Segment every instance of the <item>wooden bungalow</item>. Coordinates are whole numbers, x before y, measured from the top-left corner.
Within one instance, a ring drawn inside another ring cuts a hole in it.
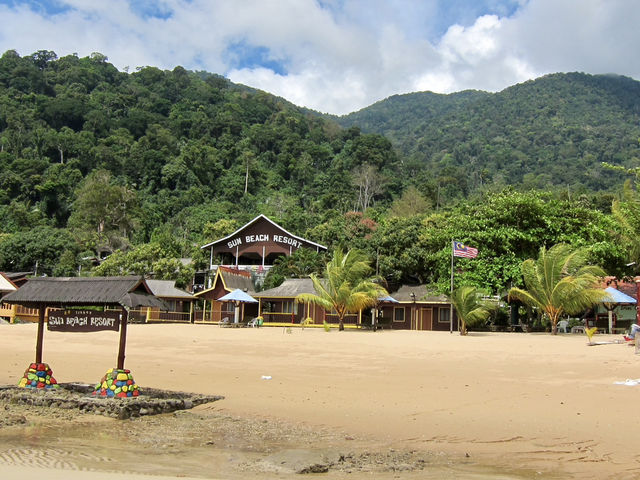
[[[217,300],[233,290],[239,289],[247,293],[252,296],[255,296],[254,288],[251,273],[247,271],[228,267],[221,266],[216,269],[216,273],[210,288],[197,292],[194,296],[198,299],[202,300],[202,307],[194,312],[193,321],[196,323],[213,323],[218,324],[223,321],[228,321],[234,318],[234,314],[235,304],[228,302],[221,302]],[[241,322],[258,316],[258,304],[243,305]]]
[[[146,282],[152,294],[163,301],[166,306],[166,310],[148,307],[145,309],[130,312],[130,319],[135,317],[136,321],[153,322],[181,322],[190,323],[192,320],[193,310],[193,305],[197,298],[183,290],[176,288],[175,281],[169,280],[163,280],[147,279]]]
[[[450,330],[450,300],[444,295],[429,295],[425,286],[403,286],[390,295],[399,303],[380,302],[375,309],[378,313],[378,328],[424,330]],[[312,304],[300,304],[294,300],[300,293],[315,293],[311,279],[288,279],[278,287],[257,293],[253,296],[260,300],[259,313],[264,319],[265,324],[274,323],[289,323],[298,324],[310,317],[313,324],[338,323],[337,315]],[[344,321],[346,325],[371,327],[371,309],[353,314],[347,315]],[[454,314],[453,328],[457,330],[457,319]]]
[[[205,288],[212,288],[216,270],[220,265],[250,272],[257,282],[261,281],[277,259],[284,256],[288,256],[300,248],[308,248],[317,251],[326,251],[327,247],[303,238],[289,232],[265,216],[259,215],[236,231],[226,237],[218,239],[201,247],[209,252],[209,269],[205,272],[200,272],[195,276],[193,291],[197,292]]]
[[[396,291],[389,293],[399,303],[383,303],[378,306],[379,316],[378,324],[384,327],[388,325],[393,329],[428,330],[437,330],[448,331],[450,327],[450,314],[451,304],[449,298],[445,295],[438,295],[429,293],[425,285],[403,285]],[[454,311],[453,330],[458,330],[457,319]]]
[[[309,303],[300,303],[295,300],[299,294],[307,293],[316,294],[310,277],[302,279],[287,279],[280,286],[254,294],[259,301],[259,314],[263,317],[265,324],[299,324],[309,318],[312,324],[321,325],[325,322],[330,324],[338,323],[338,318],[335,312],[326,312],[322,307]],[[356,314],[348,314],[343,321],[347,325],[357,325],[361,317],[361,313]]]

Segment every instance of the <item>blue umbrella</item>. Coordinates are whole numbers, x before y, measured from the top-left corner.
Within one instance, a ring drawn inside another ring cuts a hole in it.
[[[636,299],[635,299],[612,287],[608,287],[604,290],[608,293],[608,298],[604,299],[602,303],[603,303],[608,312],[608,317],[609,333],[612,333],[613,325],[613,310],[617,305],[626,304],[637,304]]]
[[[221,297],[217,300],[221,302],[229,302],[254,303],[258,303],[258,300],[257,300],[242,290],[241,289],[237,289]]]
[[[622,304],[637,304],[636,299],[635,299],[612,287],[608,287],[604,290],[608,293],[609,298],[603,300],[603,303]]]

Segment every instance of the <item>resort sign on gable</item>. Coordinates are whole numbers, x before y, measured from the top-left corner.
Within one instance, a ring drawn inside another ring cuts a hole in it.
[[[120,313],[116,311],[110,311],[100,312],[89,310],[50,310],[48,317],[48,330],[52,331],[71,332],[91,332],[103,330],[109,330],[118,331],[120,324]]]
[[[242,235],[231,240],[227,243],[227,247],[230,249],[243,244],[249,244],[263,242],[268,242],[272,241],[278,243],[289,245],[295,248],[300,248],[303,244],[298,240],[287,236],[275,234],[272,235],[268,234],[258,234],[254,235],[248,235],[244,236],[244,243]]]

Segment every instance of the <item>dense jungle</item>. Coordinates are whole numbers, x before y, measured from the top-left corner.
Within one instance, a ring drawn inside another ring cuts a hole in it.
[[[207,263],[199,246],[231,233],[262,212],[291,232],[329,247],[365,250],[378,274],[390,284],[425,283],[440,291],[448,290],[452,239],[479,248],[478,258],[457,261],[457,283],[478,286],[495,295],[521,284],[520,264],[524,259],[537,257],[539,247],[565,243],[589,249],[590,260],[614,276],[634,275],[640,262],[640,200],[634,187],[640,156],[640,81],[614,75],[553,74],[493,93],[469,91],[446,95],[423,92],[393,96],[353,114],[335,117],[301,108],[282,98],[232,82],[219,75],[177,67],[167,72],[151,66],[120,72],[99,52],[83,58],[41,50],[25,57],[8,50],[0,58],[0,271],[26,271],[55,276],[136,274],[175,279],[183,286]],[[275,286],[287,276],[303,276],[322,269],[325,257],[302,250],[274,267],[265,286]]]

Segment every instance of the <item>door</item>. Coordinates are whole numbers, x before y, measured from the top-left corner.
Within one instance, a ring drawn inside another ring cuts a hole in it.
[[[413,330],[433,330],[432,319],[432,308],[420,308],[413,311],[412,325],[411,328]]]

